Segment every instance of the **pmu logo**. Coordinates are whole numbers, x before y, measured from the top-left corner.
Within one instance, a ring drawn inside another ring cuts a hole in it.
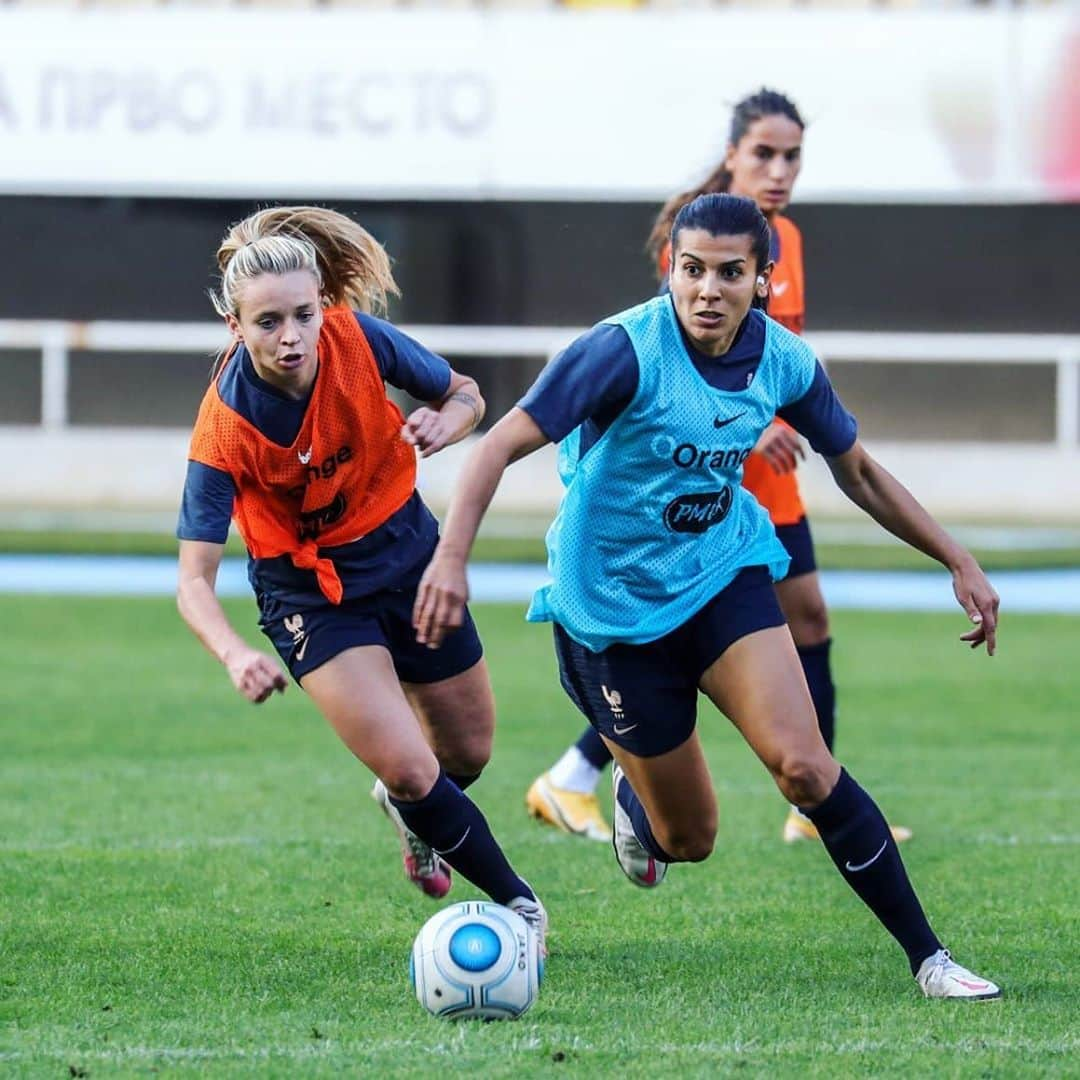
[[[733,500],[732,488],[726,485],[721,491],[681,495],[672,500],[664,510],[664,523],[672,532],[700,534],[724,520],[731,508]]]
[[[331,503],[313,510],[301,512],[298,536],[301,541],[317,538],[325,528],[340,520],[344,516],[347,506],[347,501],[343,492],[339,491]]]

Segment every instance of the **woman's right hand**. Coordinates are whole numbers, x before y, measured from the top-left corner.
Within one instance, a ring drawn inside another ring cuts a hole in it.
[[[284,692],[288,683],[277,661],[247,644],[232,628],[215,593],[216,579],[225,544],[181,539],[179,546],[179,566],[177,596],[178,608],[185,621],[210,653],[225,666],[236,689],[246,698],[256,704],[261,703],[275,691]]]
[[[229,653],[225,660],[225,664],[235,688],[247,699],[256,704],[262,703],[275,691],[283,693],[287,686],[287,680],[276,661],[268,655],[245,645]]]
[[[418,585],[413,614],[413,623],[418,642],[432,649],[437,649],[448,632],[461,626],[468,597],[468,586],[464,559],[442,553],[437,548]]]
[[[460,472],[442,530],[442,537],[418,585],[412,619],[417,641],[431,649],[438,649],[447,634],[463,624],[468,594],[466,562],[482,518],[507,466],[545,445],[549,440],[529,414],[516,405],[492,427],[474,446]]]
[[[1000,600],[998,594],[973,556],[965,552],[953,569],[953,580],[954,594],[968,615],[975,628],[960,637],[974,649],[985,643],[988,655],[993,656],[996,650],[996,637]]]

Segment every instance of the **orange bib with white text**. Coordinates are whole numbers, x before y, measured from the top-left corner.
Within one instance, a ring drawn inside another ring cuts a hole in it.
[[[319,555],[319,548],[345,544],[363,537],[390,518],[414,493],[416,474],[416,452],[399,436],[404,419],[400,410],[387,398],[382,377],[368,341],[351,310],[339,307],[326,310],[318,341],[318,372],[302,425],[294,443],[286,448],[273,442],[223,401],[219,391],[220,373],[204,396],[191,439],[190,459],[230,474],[237,489],[232,517],[251,555],[257,559],[289,555],[297,568],[314,570],[320,590],[333,604],[341,603],[343,588],[332,561]],[[233,351],[221,367],[240,362]]]

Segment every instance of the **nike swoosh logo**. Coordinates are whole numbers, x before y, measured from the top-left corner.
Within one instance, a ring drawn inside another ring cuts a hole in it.
[[[719,429],[737,420],[746,415],[745,411],[730,417],[722,420],[719,418],[714,418],[714,428]]]
[[[780,296],[785,292],[789,286],[790,282],[783,282],[779,283],[774,283],[772,286],[773,295]]]
[[[466,828],[460,839],[451,847],[442,850],[432,847],[432,851],[439,856],[443,856],[453,852],[459,848],[464,843],[471,831],[471,825]]]
[[[295,653],[294,660],[298,662],[303,660],[310,638],[306,636],[303,641]]]
[[[879,850],[867,861],[858,865],[854,865],[849,861],[845,861],[845,869],[850,872],[857,872],[865,869],[874,863],[886,849],[888,843],[888,839],[886,839]]]
[[[636,723],[622,727],[617,724],[612,725],[615,735],[623,735],[633,730],[640,724]]]

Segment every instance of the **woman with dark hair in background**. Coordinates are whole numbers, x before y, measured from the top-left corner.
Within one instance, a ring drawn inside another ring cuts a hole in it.
[[[483,515],[508,465],[577,430],[562,471],[568,486],[547,539],[552,582],[536,592],[528,618],[553,622],[562,685],[614,756],[614,849],[619,866],[634,884],[650,889],[662,883],[670,863],[704,861],[716,835],[717,803],[695,722],[699,689],[733,722],[788,800],[809,816],[839,872],[903,948],[920,987],[928,997],[982,999],[1000,996],[998,987],[955,963],[930,928],[884,818],[872,799],[833,758],[821,734],[804,674],[771,582],[784,576],[790,560],[763,508],[740,483],[743,463],[776,414],[783,416],[825,456],[838,485],[852,501],[890,531],[951,570],[955,595],[974,626],[961,639],[994,652],[998,599],[978,564],[857,441],[856,426],[808,345],[754,306],[767,297],[772,269],[769,225],[751,199],[712,193],[682,207],[673,225],[670,292],[598,323],[555,358],[516,406],[479,440],[459,478],[441,539],[419,585],[414,617],[418,640],[436,649],[463,622],[468,591],[465,565]]]
[[[181,615],[210,652],[226,667],[237,691],[256,704],[287,687],[279,663],[246,643],[229,624],[214,589],[231,517],[249,551],[249,575],[260,607],[260,625],[286,666],[348,747],[378,777],[373,794],[399,834],[408,879],[433,898],[447,894],[452,866],[496,901],[517,911],[537,929],[542,948],[546,914],[529,886],[511,868],[475,804],[463,793],[489,760],[494,724],[494,700],[476,629],[467,613],[441,655],[418,645],[410,622],[416,585],[438,538],[438,525],[415,489],[417,449],[426,457],[472,432],[485,409],[475,382],[371,312],[384,309],[387,293],[397,291],[386,252],[361,226],[335,211],[305,206],[261,210],[231,228],[217,254],[222,289],[212,300],[233,335],[233,344],[204,398],[193,433],[178,533],[180,540],[178,603]],[[427,403],[405,419],[386,395],[386,382]]]
[[[728,192],[753,199],[770,225],[770,257],[774,263],[768,298],[768,315],[796,334],[804,332],[805,302],[801,233],[784,214],[800,169],[805,123],[795,104],[781,93],[764,88],[735,104],[724,161],[699,187],[672,197],[659,212],[646,245],[661,283],[666,283],[670,267],[672,224],[680,209],[701,194]],[[799,655],[825,743],[832,750],[835,730],[835,692],[831,668],[831,638],[828,614],[817,570],[813,542],[795,471],[804,451],[796,433],[778,418],[765,431],[744,465],[742,482],[767,511],[791,560],[788,575],[774,585]],[[526,795],[526,805],[533,816],[574,834],[604,840],[611,836],[595,795],[600,773],[612,757],[590,726],[549,770],[536,779]],[[781,832],[785,842],[819,838],[813,823],[792,804]],[[896,841],[909,839],[912,831],[902,826],[891,827]]]

